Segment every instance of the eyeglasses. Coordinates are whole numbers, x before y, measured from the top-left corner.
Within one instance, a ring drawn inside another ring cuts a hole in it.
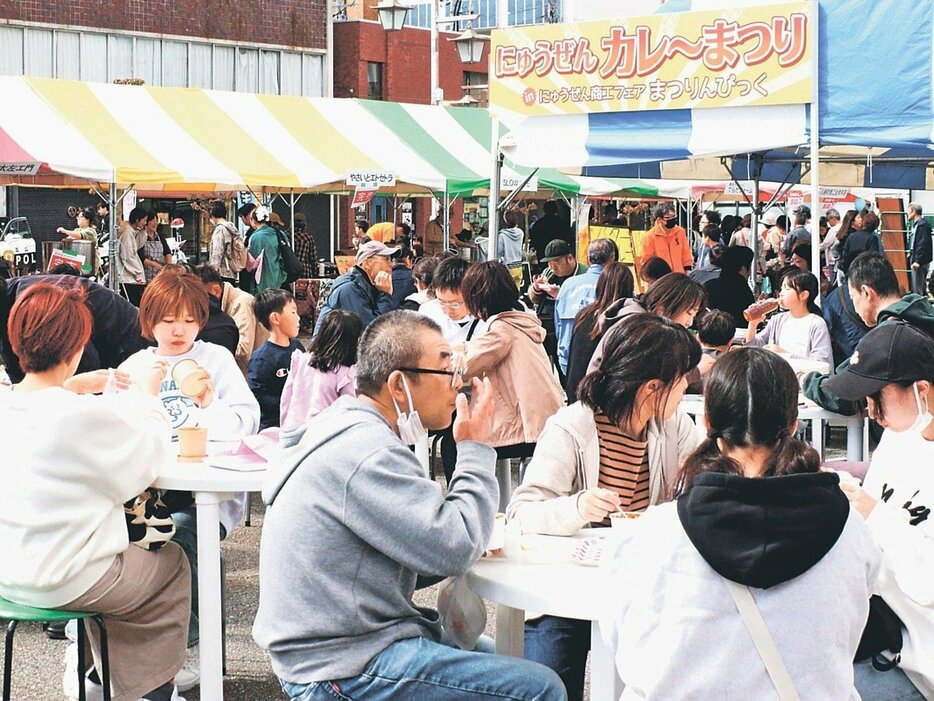
[[[438,300],[439,304],[442,308],[455,309],[464,306],[465,303],[461,301],[444,301]]]
[[[401,371],[419,374],[445,375],[451,377],[451,387],[457,389],[463,385],[463,377],[465,368],[461,366],[457,366],[452,370],[447,370],[420,368],[406,367],[397,368]]]

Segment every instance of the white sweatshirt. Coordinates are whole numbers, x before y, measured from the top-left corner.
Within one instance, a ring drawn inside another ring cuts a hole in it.
[[[912,431],[900,433],[886,430],[873,456],[863,486],[871,496],[879,501],[865,522],[884,555],[877,592],[903,621],[906,629],[900,666],[926,698],[934,698],[934,442],[926,440],[920,433]]]
[[[105,574],[116,556],[129,545],[122,503],[149,487],[172,454],[166,420],[157,400],[134,391],[104,397],[74,394],[58,387],[32,392],[3,391],[0,395],[0,442],[5,447],[4,467],[0,481],[0,582],[0,595],[15,602],[42,607],[61,607],[85,593]]]
[[[177,440],[178,429],[185,426],[199,426],[207,428],[209,441],[238,441],[257,432],[260,415],[258,402],[250,390],[232,354],[225,348],[208,342],[196,341],[189,353],[173,356],[156,355],[155,348],[148,348],[134,354],[119,367],[132,375],[144,374],[157,360],[168,360],[169,366],[159,394],[170,422],[173,440]],[[181,393],[171,375],[172,369],[180,360],[194,359],[211,376],[214,388],[214,397],[208,408],[198,408],[190,398]],[[244,493],[220,504],[220,520],[229,533],[242,518],[246,497]]]

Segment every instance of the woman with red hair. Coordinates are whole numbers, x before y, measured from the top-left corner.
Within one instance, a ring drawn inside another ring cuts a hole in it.
[[[92,330],[92,318],[82,289],[38,282],[23,293],[12,307],[8,321],[8,338],[26,376],[0,400],[0,441],[13,449],[15,469],[5,470],[0,478],[0,561],[5,563],[0,575],[0,596],[23,605],[103,613],[108,635],[112,699],[166,701],[178,698],[173,680],[184,661],[190,599],[189,568],[181,548],[171,543],[152,551],[129,545],[123,505],[149,487],[169,455],[169,427],[157,397],[164,368],[155,366],[136,377],[133,390],[103,397],[71,393],[63,385],[74,374]],[[91,698],[100,697],[100,641],[95,627],[88,630],[95,665],[84,684]]]

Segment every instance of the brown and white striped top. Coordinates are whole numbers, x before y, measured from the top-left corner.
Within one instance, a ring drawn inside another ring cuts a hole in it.
[[[597,412],[594,416],[598,435],[600,460],[598,486],[615,491],[620,497],[621,509],[625,511],[643,511],[649,506],[650,496],[647,442],[644,438],[637,440],[623,433],[619,426],[615,425],[601,412]],[[604,519],[605,525],[609,525],[609,519]]]

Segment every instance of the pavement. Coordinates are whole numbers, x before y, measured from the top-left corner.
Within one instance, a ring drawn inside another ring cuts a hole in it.
[[[255,644],[251,636],[251,626],[258,603],[259,589],[258,559],[260,539],[265,509],[259,499],[253,498],[252,526],[238,528],[222,543],[227,565],[227,675],[224,681],[224,698],[229,701],[268,701],[285,699],[265,653]],[[21,624],[15,636],[12,697],[16,701],[60,701],[64,698],[62,687],[66,641],[48,640],[38,624]],[[833,429],[826,443],[827,460],[845,459],[845,430]],[[437,586],[416,592],[415,601],[418,606],[436,607]],[[495,608],[487,601],[487,635],[495,637]],[[189,701],[201,701],[196,687],[183,695]],[[513,462],[513,485],[518,479],[518,464]],[[585,691],[584,701],[589,701],[589,694]]]

